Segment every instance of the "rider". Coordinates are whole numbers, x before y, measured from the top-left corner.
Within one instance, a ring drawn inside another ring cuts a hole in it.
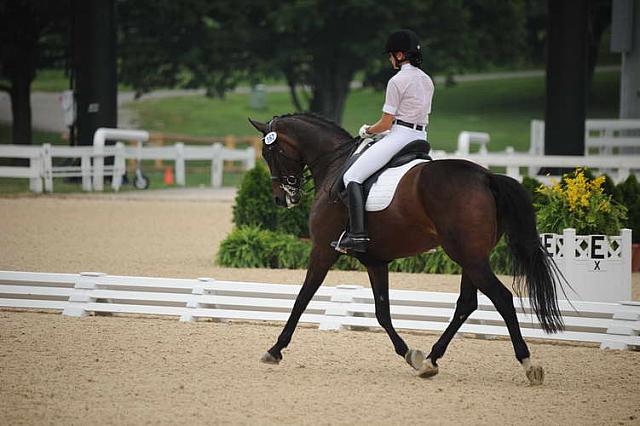
[[[360,137],[365,138],[390,130],[390,132],[364,152],[344,174],[343,179],[348,197],[348,203],[350,230],[339,242],[333,242],[332,246],[341,251],[365,252],[369,239],[364,224],[364,196],[361,184],[370,176],[381,168],[397,153],[410,142],[419,139],[426,140],[427,134],[428,115],[431,111],[431,105],[434,89],[432,79],[419,68],[422,58],[420,42],[416,34],[410,30],[404,29],[393,32],[388,38],[385,51],[394,70],[401,70],[390,79],[387,85],[385,101],[381,118],[373,125],[363,125],[359,131]]]

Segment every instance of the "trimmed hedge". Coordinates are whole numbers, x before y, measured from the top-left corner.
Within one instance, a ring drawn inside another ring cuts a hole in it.
[[[238,193],[233,211],[233,220],[236,227],[222,243],[216,259],[220,266],[301,269],[307,269],[311,245],[309,241],[299,237],[309,237],[308,222],[309,212],[313,198],[313,191],[307,186],[299,206],[292,209],[277,208],[272,200],[270,174],[263,163],[258,163],[256,167],[245,175]],[[402,272],[459,274],[461,270],[460,266],[451,260],[440,247],[433,251],[408,258],[394,260],[389,266],[390,271]],[[634,242],[640,242],[640,184],[632,174],[625,182],[616,186],[608,177],[603,186],[605,192],[611,194],[613,198],[628,207],[628,226],[632,228]],[[491,253],[490,262],[496,274],[511,274],[510,257],[505,243],[502,239]],[[363,266],[352,256],[341,256],[333,268],[340,270],[364,270]],[[545,197],[536,191],[540,184],[536,179],[525,177],[523,183],[534,201],[539,204],[545,202]]]
[[[302,269],[307,267],[311,244],[293,235],[276,232],[255,227],[244,226],[234,229],[222,243],[216,259],[217,263],[222,266],[245,268],[269,268]]]
[[[303,237],[309,237],[308,222],[308,217],[313,197],[312,191],[309,189],[309,185],[305,185],[300,203],[297,207],[290,209],[277,208],[272,198],[271,183],[270,175],[264,163],[258,162],[255,168],[249,171],[244,177],[235,199],[235,204],[233,208],[233,221],[236,227],[249,226],[255,226],[274,231],[278,231]]]
[[[220,266],[238,267],[297,269],[304,269],[308,267],[311,245],[310,240],[303,240],[293,235],[263,229],[259,227],[252,227],[244,226],[233,230],[221,245],[216,261]],[[411,257],[394,260],[389,266],[389,270],[397,272],[458,274],[462,272],[460,266],[451,260],[442,249],[438,248],[432,252],[424,253]],[[510,274],[507,249],[502,239],[492,254],[490,260],[495,272],[499,274]],[[361,270],[365,269],[356,259],[350,256],[341,256],[333,268],[340,270]]]

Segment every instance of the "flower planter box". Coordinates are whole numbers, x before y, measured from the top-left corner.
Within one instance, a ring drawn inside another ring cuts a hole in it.
[[[573,289],[566,289],[566,297],[560,290],[558,297],[562,299],[602,302],[617,302],[631,300],[631,261],[632,231],[624,228],[618,236],[592,235],[576,235],[575,229],[570,228],[564,230],[562,235],[558,234],[541,234],[541,239],[543,246],[555,261]]]

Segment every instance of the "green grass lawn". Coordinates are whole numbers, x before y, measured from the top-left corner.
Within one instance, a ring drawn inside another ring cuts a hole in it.
[[[429,138],[434,149],[454,150],[458,133],[463,130],[488,132],[491,136],[490,150],[502,150],[507,146],[513,146],[518,150],[528,150],[530,120],[544,117],[544,77],[467,82],[462,82],[448,88],[442,84],[436,87],[430,119]],[[193,96],[134,102],[129,105],[139,114],[141,128],[163,132],[206,136],[243,135],[256,135],[255,131],[247,121],[247,117],[265,121],[276,115],[292,112],[293,108],[287,93],[267,93],[267,110],[257,111],[250,109],[248,95],[231,94],[224,100]],[[343,124],[346,129],[354,134],[362,123],[372,123],[379,118],[385,93],[369,89],[353,90],[348,99]],[[611,118],[618,116],[619,72],[602,72],[595,75],[588,113],[588,118]]]

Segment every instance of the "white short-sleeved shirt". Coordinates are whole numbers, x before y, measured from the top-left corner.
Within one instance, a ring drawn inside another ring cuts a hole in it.
[[[400,71],[390,79],[387,85],[385,102],[382,111],[392,115],[397,119],[414,124],[428,124],[428,116],[431,111],[431,106],[434,90],[434,86],[430,77],[419,68],[405,62],[401,67]]]

